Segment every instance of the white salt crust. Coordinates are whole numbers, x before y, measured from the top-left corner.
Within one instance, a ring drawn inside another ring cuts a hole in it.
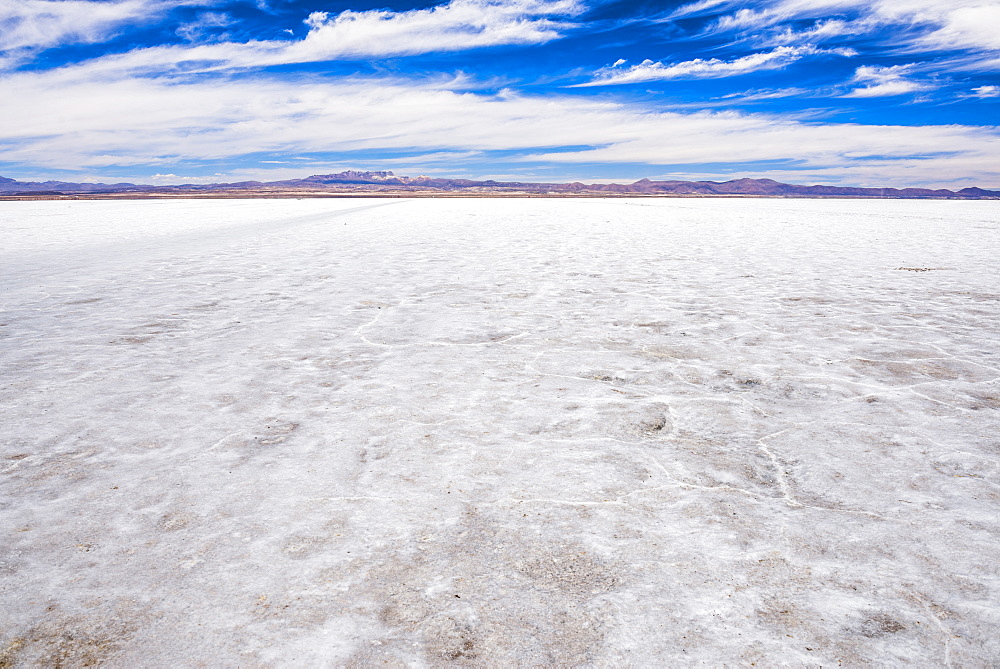
[[[600,199],[339,200],[0,202],[0,537],[0,665],[212,666],[525,665],[676,666],[684,664],[990,666],[1000,653],[1000,203],[878,200]]]

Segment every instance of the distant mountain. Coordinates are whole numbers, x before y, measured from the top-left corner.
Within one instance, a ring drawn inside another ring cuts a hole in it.
[[[1000,191],[969,187],[958,190],[914,188],[870,188],[815,185],[807,186],[786,184],[769,179],[740,179],[723,182],[703,181],[655,181],[643,179],[630,184],[604,184],[477,181],[462,179],[399,176],[390,171],[361,171],[352,170],[334,174],[309,176],[305,178],[270,182],[253,181],[230,183],[160,186],[126,183],[77,183],[56,181],[26,182],[0,177],[0,196],[28,196],[32,197],[106,195],[145,197],[163,195],[216,196],[223,197],[269,196],[273,197],[334,194],[407,194],[418,195],[457,194],[484,195],[495,194],[553,196],[592,195],[619,196],[639,195],[662,196],[726,196],[816,198],[982,199],[1000,199]]]

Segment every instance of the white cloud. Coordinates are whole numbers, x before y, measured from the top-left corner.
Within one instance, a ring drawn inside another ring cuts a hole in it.
[[[855,89],[840,97],[851,98],[861,98],[884,97],[900,95],[926,90],[927,86],[911,81],[902,79],[898,79]]]
[[[856,88],[841,97],[860,98],[881,97],[900,95],[930,89],[929,85],[905,78],[906,74],[912,70],[913,65],[903,65],[886,67],[872,66],[862,66],[857,68],[853,81],[867,85]]]
[[[184,3],[180,0],[124,0],[110,1],[66,0],[0,0],[0,52],[17,52],[23,50],[43,48],[70,43],[88,43],[101,41],[112,35],[117,28],[129,23],[139,23],[154,20],[163,12]]]
[[[708,173],[694,170],[678,171],[662,178],[720,181],[745,177],[754,178],[769,178],[781,182],[806,185],[847,185],[867,187],[921,187],[958,189],[972,185],[990,188],[1000,183],[988,163],[988,158],[972,159],[964,156],[956,160],[945,158],[931,162],[922,159],[898,160],[869,160],[848,165],[814,166],[802,168],[770,168],[758,166],[745,170],[735,170],[724,177],[714,172]]]
[[[899,160],[939,153],[997,156],[1000,145],[1000,137],[990,130],[955,126],[876,126],[872,125],[807,123],[765,115],[721,112],[719,113],[665,114],[646,119],[628,132],[620,132],[617,140],[599,148],[574,152],[548,153],[531,157],[563,162],[657,162],[661,164],[678,163],[734,163],[767,160],[799,160],[805,163],[847,165],[877,157]],[[921,158],[929,164],[934,162],[934,158]]]
[[[131,74],[180,72],[187,73],[242,68],[256,68],[276,65],[460,50],[509,44],[538,44],[560,38],[570,24],[554,19],[582,12],[577,0],[453,0],[432,8],[398,12],[375,10],[362,12],[346,11],[334,16],[316,11],[305,21],[310,30],[302,40],[276,40],[151,47],[83,62],[75,68],[82,73]]]
[[[1000,86],[992,85],[986,85],[971,89],[975,97],[984,98],[991,98],[1000,97]]]
[[[989,57],[969,58],[964,60],[964,62],[958,62],[953,65],[952,69],[956,71],[989,72],[1000,72],[1000,52],[994,57]]]
[[[291,62],[303,62],[328,59],[332,57],[386,55],[446,51],[504,44],[539,44],[561,37],[559,30],[567,26],[545,17],[579,13],[582,7],[573,0],[452,0],[447,4],[425,9],[397,12],[378,10],[360,12],[346,11],[332,18],[325,12],[312,13],[306,23],[312,28],[304,41],[290,45],[283,55]]]
[[[653,165],[792,161],[807,167],[842,170],[844,180],[870,173],[877,160],[880,184],[933,184],[961,178],[983,183],[1000,182],[1000,138],[990,129],[956,126],[886,126],[810,123],[759,114],[662,112],[606,101],[573,96],[540,98],[514,94],[486,95],[383,80],[340,81],[222,80],[178,84],[156,79],[72,81],[56,74],[24,73],[7,78],[6,89],[12,93],[0,100],[0,145],[7,161],[44,168],[100,169],[105,172],[131,165],[159,165],[162,172],[178,172],[169,166],[181,161],[222,160],[259,153],[289,156],[349,151],[404,150],[430,153],[505,150],[535,153],[523,159],[560,163],[647,163]],[[568,152],[548,150],[580,144],[594,149]]]
[[[940,12],[936,22],[939,27],[919,40],[917,45],[926,48],[949,49],[975,48],[990,51],[1000,50],[1000,4],[983,0],[970,6],[961,6],[962,3],[948,2],[944,9],[939,7],[935,13]]]
[[[220,12],[202,12],[195,21],[182,24],[175,32],[179,36],[188,41],[195,41],[203,39],[212,33],[212,29],[231,25],[234,21],[228,14]]]
[[[805,29],[799,29],[786,26],[781,27],[770,33],[766,32],[757,36],[755,42],[768,45],[775,44],[782,44],[809,43],[814,44],[850,35],[864,34],[872,29],[871,22],[863,20],[847,21],[838,19],[816,21],[813,26]]]
[[[658,80],[729,77],[764,70],[781,69],[806,56],[821,54],[854,55],[852,50],[823,50],[810,46],[793,47],[782,46],[767,52],[752,54],[729,61],[717,59],[699,59],[670,64],[646,60],[639,64],[625,69],[618,69],[621,60],[611,67],[598,71],[594,80],[577,86],[596,86],[626,84]]]
[[[711,30],[718,32],[736,32],[751,35],[759,44],[769,44],[782,39],[786,45],[792,38],[812,41],[833,38],[841,35],[874,32],[887,27],[894,28],[886,38],[891,46],[905,52],[919,52],[931,50],[961,50],[986,53],[1000,51],[1000,4],[995,0],[837,0],[764,0],[754,9],[747,9],[742,2],[731,0],[724,3],[695,3],[679,10],[678,15],[687,15],[710,11],[717,12],[720,6],[730,6],[734,11],[717,19]],[[813,19],[818,21],[813,27],[803,31],[785,23]],[[855,11],[857,18],[847,21],[829,15]],[[898,42],[901,31],[912,30],[918,31],[918,36],[907,35],[905,42]]]
[[[704,12],[724,5],[731,4],[731,0],[701,0],[690,4],[681,6],[667,16],[668,19],[680,18],[688,16],[695,16]]]
[[[781,20],[780,15],[774,12],[768,11],[759,11],[745,8],[741,8],[734,13],[720,18],[717,22],[715,28],[720,31],[727,31],[752,27],[759,27],[769,25]]]
[[[810,89],[798,88],[775,89],[760,89],[732,93],[723,96],[719,99],[737,102],[745,102],[793,97],[807,96],[813,93]]]

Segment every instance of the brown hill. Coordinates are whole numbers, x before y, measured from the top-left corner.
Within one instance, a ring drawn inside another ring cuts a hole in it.
[[[352,170],[334,174],[314,175],[305,178],[270,182],[253,181],[194,185],[168,185],[160,186],[126,183],[79,183],[56,181],[24,182],[0,176],[0,196],[58,196],[115,195],[154,196],[158,195],[225,196],[320,194],[376,194],[383,193],[423,195],[446,194],[572,195],[645,196],[732,196],[755,197],[830,198],[975,199],[1000,199],[1000,191],[969,187],[958,190],[915,188],[874,188],[787,184],[768,179],[743,178],[724,182],[702,181],[655,181],[644,179],[628,184],[604,184],[477,181],[464,179],[399,176],[390,171],[363,171]]]

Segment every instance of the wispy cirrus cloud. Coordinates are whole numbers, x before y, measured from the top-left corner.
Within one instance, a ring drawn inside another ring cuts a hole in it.
[[[720,99],[742,102],[747,102],[779,99],[793,97],[800,97],[814,94],[813,90],[794,87],[793,88],[775,89],[765,89],[751,90],[733,93],[722,96]]]
[[[106,39],[124,25],[156,21],[165,11],[186,3],[181,0],[127,0],[105,1],[75,0],[0,0],[0,57],[8,61],[19,60],[40,49],[66,44],[99,42]]]
[[[871,30],[871,25],[865,20],[822,19],[816,21],[810,26],[806,28],[783,26],[757,36],[754,41],[761,44],[783,44],[787,45],[801,43],[819,44],[828,41],[850,36],[863,35]]]
[[[304,21],[310,30],[302,40],[253,40],[245,42],[220,42],[204,44],[153,46],[82,62],[76,67],[94,72],[144,73],[199,72],[240,68],[259,68],[268,66],[464,50],[489,46],[539,44],[560,38],[572,25],[563,20],[584,10],[576,0],[452,0],[445,4],[423,9],[396,12],[385,10],[345,11],[335,15],[315,11]]]
[[[224,12],[202,12],[196,20],[187,22],[181,25],[175,30],[175,34],[184,39],[191,42],[201,41],[214,35],[217,29],[227,27],[235,23],[234,19],[228,14]],[[228,35],[221,35],[220,39],[227,39]]]
[[[813,43],[846,35],[870,35],[901,51],[910,53],[947,50],[975,52],[986,55],[1000,50],[1000,5],[994,0],[866,0],[766,0],[749,7],[735,0],[713,3],[692,3],[677,11],[686,15],[698,14],[721,15],[711,23],[709,32],[734,33],[757,44],[770,44],[780,41],[786,44],[799,40],[807,40]],[[816,21],[811,27],[801,28],[800,23],[810,19]],[[900,33],[906,34],[906,40],[900,40]]]
[[[711,59],[696,59],[668,64],[646,60],[639,64],[626,68],[621,68],[621,60],[614,65],[597,72],[595,78],[591,81],[576,85],[576,87],[603,86],[638,83],[657,80],[718,78],[735,76],[760,71],[781,69],[805,57],[823,54],[828,55],[853,56],[856,52],[849,49],[819,49],[813,46],[780,46],[771,51],[752,54],[731,60]]]

